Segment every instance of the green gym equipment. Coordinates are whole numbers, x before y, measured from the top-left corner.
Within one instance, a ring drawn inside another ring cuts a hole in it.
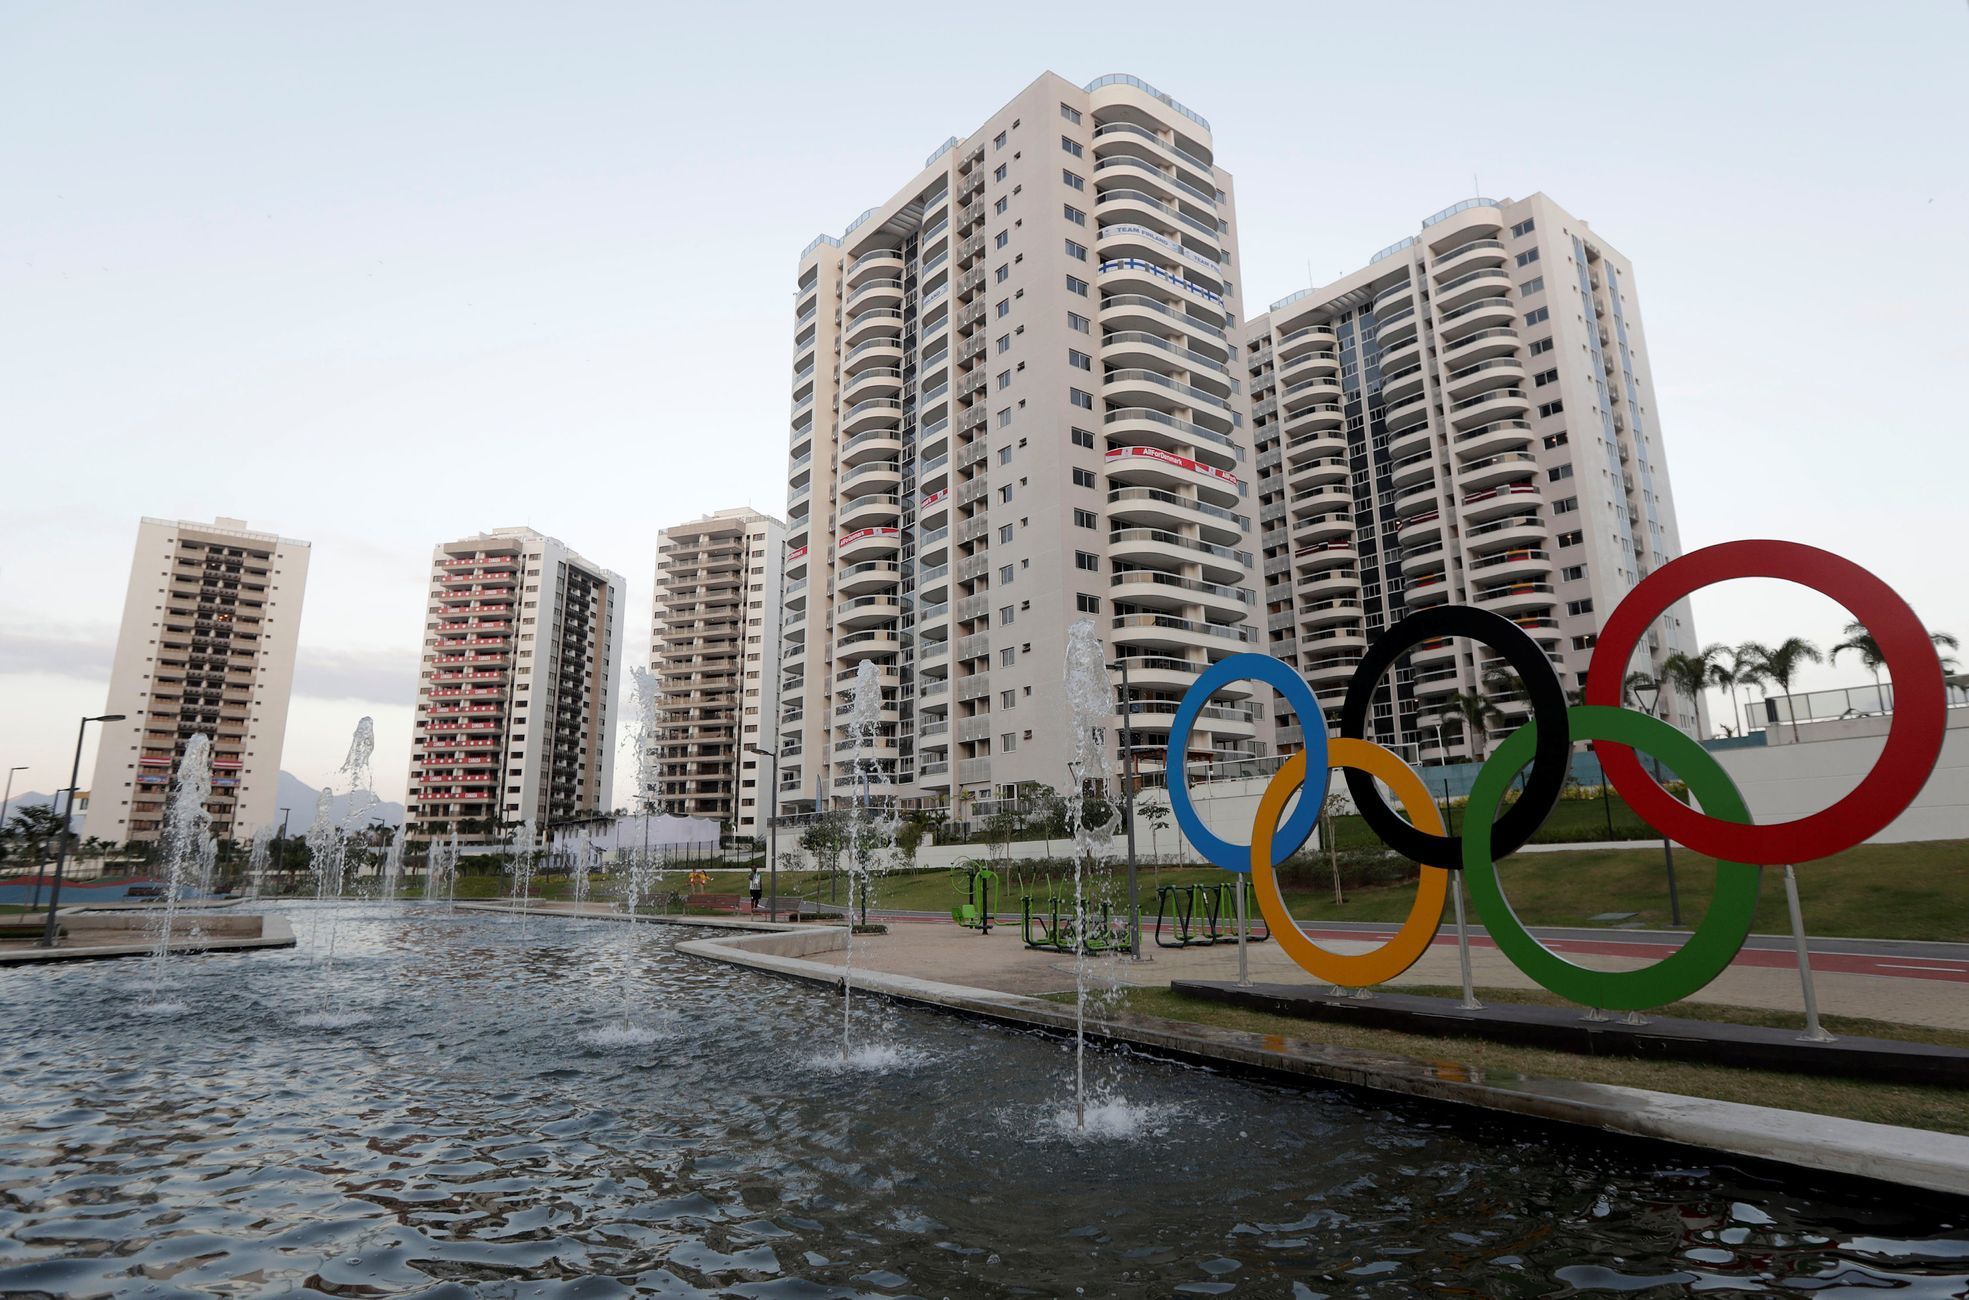
[[[1235,891],[1241,888],[1245,893],[1248,942],[1264,942],[1270,935],[1251,894],[1248,877],[1240,876],[1237,881],[1212,884],[1168,885],[1158,886],[1154,939],[1157,945],[1169,949],[1237,941]]]
[[[972,861],[957,870],[963,881],[961,889],[965,899],[951,908],[951,919],[962,926],[978,930],[980,934],[990,934],[998,892],[998,875],[987,864]]]
[[[1035,898],[1029,894],[1022,897],[1022,937],[1026,947],[1065,953],[1085,952],[1090,954],[1125,953],[1131,951],[1127,926],[1115,924],[1110,905],[1104,901],[1098,905],[1098,915],[1084,899],[1076,914],[1071,897],[1052,896],[1044,901],[1045,911],[1035,911]]]

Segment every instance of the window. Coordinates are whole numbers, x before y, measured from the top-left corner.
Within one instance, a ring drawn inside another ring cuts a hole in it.
[[[1543,292],[1545,286],[1541,275],[1519,284],[1521,295],[1530,295]]]
[[[1571,478],[1573,474],[1573,466],[1569,464],[1555,467],[1548,471],[1548,481],[1557,482]]]
[[[999,706],[1001,710],[1008,710],[1016,707],[1017,694],[1016,690],[1002,690],[1000,694]]]
[[[996,305],[995,314],[997,318],[1002,318],[1008,315],[1011,308],[1010,299],[1006,300],[1000,300]]]
[[[1064,151],[1077,158],[1084,156],[1084,147],[1070,137],[1062,135],[1061,144]]]
[[[1082,613],[1099,614],[1102,604],[1097,596],[1083,593],[1076,593],[1076,610]]]
[[[1549,369],[1534,375],[1535,386],[1543,386],[1557,382],[1558,375],[1556,369]]]
[[[1548,403],[1540,404],[1538,408],[1538,414],[1542,417],[1554,415],[1563,411],[1563,400],[1555,400]]]
[[[1015,663],[1017,652],[1016,647],[1005,647],[999,651],[999,662],[1001,667],[1010,667]]]
[[[1078,389],[1070,389],[1070,403],[1077,408],[1091,410],[1093,409],[1093,401],[1090,394]]]
[[[1087,354],[1069,349],[1069,366],[1085,371],[1091,371],[1091,357]]]
[[[1075,190],[1084,190],[1085,180],[1071,171],[1063,169],[1062,175],[1063,181],[1066,185]]]
[[[1003,733],[1000,738],[999,749],[1000,753],[1009,753],[1016,749],[1017,737],[1015,733]]]
[[[1066,286],[1069,291],[1080,296],[1088,296],[1088,285],[1085,281],[1072,276],[1066,276]]]
[[[1566,602],[1566,608],[1568,615],[1579,615],[1590,614],[1593,609],[1593,601],[1589,598]]]
[[[1523,267],[1540,260],[1540,251],[1536,247],[1517,255],[1515,260],[1518,267]]]
[[[997,379],[997,389],[1002,390],[1009,387],[1012,379],[1012,372],[1008,370],[999,372]]]
[[[1568,547],[1581,544],[1583,540],[1583,532],[1577,530],[1562,533],[1558,535],[1558,545],[1562,547]]]
[[[1098,554],[1082,551],[1075,551],[1075,567],[1080,570],[1098,572],[1100,563]]]
[[[1086,221],[1086,214],[1069,203],[1064,208],[1064,215],[1067,220],[1075,224],[1084,226]]]
[[[1549,310],[1542,306],[1525,315],[1524,319],[1526,326],[1532,326],[1541,323],[1549,318]]]
[[[1073,485],[1078,487],[1093,488],[1097,486],[1096,476],[1093,471],[1080,467],[1073,467],[1071,472]]]
[[[1008,544],[1011,542],[1013,533],[1013,526],[1009,524],[1005,524],[1000,527],[998,531],[998,539],[1001,544]]]
[[[997,426],[1001,428],[1008,427],[1012,420],[1012,412],[1011,408],[1006,408],[999,411],[996,418]]]
[[[1533,356],[1542,355],[1553,350],[1553,341],[1549,336],[1533,341],[1529,346],[1528,352]]]
[[[1010,445],[998,449],[998,463],[1002,465],[1008,465],[1012,459],[1013,449]]]
[[[1571,513],[1578,509],[1577,497],[1566,497],[1555,502],[1553,508],[1555,514]]]
[[[1555,434],[1547,436],[1543,439],[1543,445],[1548,451],[1569,444],[1569,434],[1563,430]]]
[[[1006,145],[1008,138],[1008,133],[1004,131],[1000,131],[994,138],[993,143],[994,149],[1001,149]]]
[[[999,581],[1001,586],[1012,583],[1015,579],[1016,567],[1008,564],[1000,567]]]
[[[1012,340],[1010,335],[1000,335],[996,342],[996,349],[998,353],[1002,354],[1010,350]]]
[[[1567,581],[1576,581],[1584,578],[1584,566],[1568,566],[1561,569],[1561,579]]]
[[[1001,164],[994,170],[994,180],[998,182],[1002,182],[1006,180],[1008,172],[1008,168],[1006,164]]]
[[[998,249],[1002,249],[1006,247],[1009,241],[1009,231],[999,231],[994,237],[994,247]]]
[[[1061,116],[1073,124],[1079,124],[1082,120],[1082,115],[1080,111],[1063,102],[1060,104]]]
[[[1001,283],[1005,282],[1009,275],[1009,265],[1002,264],[995,269],[994,276],[995,276],[994,283]]]
[[[999,622],[1000,626],[1012,624],[1015,618],[1015,608],[1008,605],[999,609]]]
[[[1094,435],[1088,431],[1076,428],[1071,431],[1073,445],[1091,449],[1095,446]]]
[[[1521,237],[1531,232],[1535,229],[1534,219],[1528,218],[1512,226],[1510,233],[1513,238]]]
[[[1007,504],[1012,500],[1013,492],[1013,485],[1007,484],[999,487],[998,492],[998,498],[1001,503]]]
[[[1091,529],[1097,528],[1097,516],[1091,511],[1076,508],[1073,513],[1073,521],[1076,527]]]
[[[995,201],[994,208],[995,215],[1004,215],[1008,207],[1008,197],[1001,197]]]
[[[1085,246],[1070,239],[1065,241],[1065,251],[1070,258],[1083,261],[1087,260],[1087,250]]]
[[[1085,334],[1091,334],[1089,319],[1076,313],[1068,312],[1067,318],[1070,329]]]

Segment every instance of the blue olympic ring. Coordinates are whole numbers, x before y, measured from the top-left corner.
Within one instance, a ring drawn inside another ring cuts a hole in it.
[[[1312,833],[1325,800],[1329,777],[1327,762],[1327,732],[1323,713],[1310,687],[1287,663],[1266,654],[1245,651],[1217,662],[1200,674],[1184,695],[1169,731],[1165,764],[1168,800],[1180,831],[1208,862],[1231,872],[1250,873],[1250,846],[1230,843],[1210,832],[1195,812],[1187,786],[1187,743],[1191,729],[1211,695],[1233,681],[1247,680],[1274,686],[1298,717],[1308,758],[1306,782],[1293,812],[1275,834],[1272,849],[1273,866],[1281,865]]]

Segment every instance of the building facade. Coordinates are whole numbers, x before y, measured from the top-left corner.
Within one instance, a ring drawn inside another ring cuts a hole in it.
[[[488,843],[527,820],[540,831],[560,821],[609,808],[613,778],[613,694],[618,675],[623,579],[577,555],[561,542],[527,528],[504,528],[436,546],[432,556],[407,797],[407,837],[427,840],[456,832],[463,842]]]
[[[1255,645],[1254,450],[1239,369],[1242,335],[1232,180],[1217,164],[1207,121],[1135,77],[1104,77],[1082,87],[1047,73],[965,139],[947,141],[896,194],[802,252],[796,280],[780,752],[783,807],[796,812],[872,793],[909,804],[970,806],[1033,781],[1063,788],[1069,724],[1061,683],[1067,629],[1084,617],[1100,627],[1109,657],[1130,659],[1135,756],[1148,771],[1163,765],[1169,722],[1184,689],[1208,663]],[[1243,686],[1221,693],[1189,741],[1192,761],[1231,760],[1255,754],[1261,722]],[[851,730],[853,690],[865,662],[882,696],[872,741]]]
[[[1582,685],[1599,624],[1638,579],[1681,552],[1631,264],[1595,232],[1541,193],[1522,200],[1473,199],[1445,209],[1345,279],[1283,299],[1250,323],[1244,363],[1253,403],[1266,649],[1300,668],[1332,725],[1366,641],[1413,611],[1452,602],[1495,611],[1522,626],[1547,653],[1570,691]],[[1528,709],[1490,650],[1446,641],[1417,648],[1387,677],[1373,707],[1371,738],[1424,761],[1471,758],[1523,721]],[[1687,602],[1678,602],[1657,621],[1632,667],[1658,672],[1662,658],[1697,646]],[[1481,694],[1498,710],[1482,740],[1464,733],[1452,700]],[[1663,694],[1672,722],[1692,731],[1700,727],[1699,705]],[[1275,742],[1286,751],[1302,743],[1298,719],[1279,715]]]
[[[243,838],[276,818],[277,786],[310,553],[310,544],[248,529],[244,520],[221,518],[212,523],[145,518],[140,523],[105,712],[126,717],[102,726],[85,834],[110,842],[155,841],[163,828],[165,801],[187,740],[200,733],[212,743],[212,834],[221,839]]]
[[[748,509],[731,509],[663,530],[659,535],[650,666],[659,686],[657,749],[660,809],[675,815],[716,819],[738,836],[759,836],[770,811],[769,762],[749,749],[777,744],[782,565],[787,547],[784,523]]]

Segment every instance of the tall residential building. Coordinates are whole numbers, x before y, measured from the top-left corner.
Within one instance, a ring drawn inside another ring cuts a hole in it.
[[[409,838],[427,839],[455,832],[465,841],[486,842],[525,820],[542,830],[554,823],[609,807],[614,761],[612,699],[619,661],[623,580],[531,528],[500,528],[434,548],[408,787],[406,825]]]
[[[652,626],[651,669],[660,687],[657,752],[661,809],[672,814],[719,820],[735,835],[758,836],[772,800],[766,786],[769,762],[748,751],[751,746],[771,747],[777,740],[782,567],[787,533],[782,521],[742,508],[722,511],[660,532]]]
[[[1249,323],[1247,358],[1256,442],[1268,650],[1300,667],[1332,724],[1366,640],[1414,610],[1455,602],[1495,611],[1519,623],[1547,652],[1569,690],[1581,685],[1600,621],[1641,577],[1681,552],[1631,265],[1599,235],[1540,193],[1518,201],[1475,198],[1443,210],[1339,282],[1291,295]],[[1397,667],[1373,708],[1373,739],[1425,760],[1471,756],[1472,742],[1448,716],[1453,695],[1485,694],[1503,711],[1492,738],[1523,722],[1527,706],[1485,680],[1502,662],[1479,645],[1449,642],[1421,646]],[[1697,644],[1686,601],[1660,618],[1643,650],[1651,663]],[[1276,740],[1283,750],[1300,744],[1298,721],[1281,715]],[[1700,725],[1688,701],[1664,696],[1682,727]]]
[[[1177,698],[1205,666],[1252,643],[1255,569],[1246,482],[1254,457],[1237,368],[1242,331],[1231,176],[1217,166],[1209,124],[1196,113],[1132,76],[1107,76],[1080,87],[1047,73],[962,141],[953,137],[894,195],[803,250],[796,278],[780,781],[788,812],[856,796],[869,769],[874,793],[931,806],[1006,795],[1026,781],[1064,787],[1070,725],[1061,683],[1067,629],[1080,618],[1096,621],[1110,656],[1131,659],[1136,748],[1147,769],[1159,768]],[[1222,693],[1191,739],[1192,759],[1232,759],[1254,753],[1258,727],[1243,686]],[[868,661],[880,686],[879,740],[864,748],[849,731],[852,687]]]
[[[212,833],[219,838],[242,838],[275,819],[278,775],[292,687],[298,634],[310,554],[310,544],[248,529],[244,521],[222,517],[211,523],[144,518],[140,523],[105,712],[126,715],[125,721],[103,724],[85,834],[117,843],[158,839],[170,784],[187,741],[197,733],[212,741]]]

